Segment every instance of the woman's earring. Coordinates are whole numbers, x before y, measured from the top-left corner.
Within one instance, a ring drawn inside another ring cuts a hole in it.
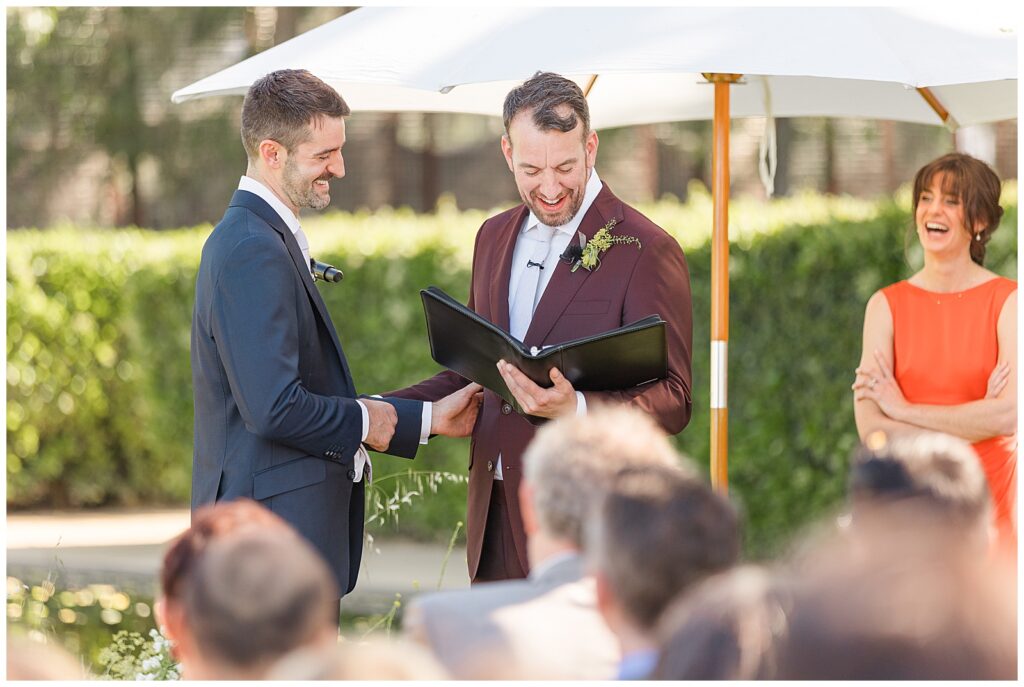
[[[980,242],[982,238],[981,233],[982,232],[979,232],[975,234],[975,241],[979,241]]]

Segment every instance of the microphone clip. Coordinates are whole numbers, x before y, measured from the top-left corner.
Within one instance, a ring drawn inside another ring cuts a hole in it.
[[[331,265],[319,262],[310,257],[310,267],[315,281],[320,280],[332,283],[339,283],[344,277],[343,272]]]

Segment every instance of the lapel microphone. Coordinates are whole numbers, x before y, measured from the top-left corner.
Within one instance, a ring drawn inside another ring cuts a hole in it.
[[[337,283],[341,281],[344,276],[342,271],[328,264],[319,262],[312,258],[310,260],[311,270],[315,280],[320,280],[332,283]]]

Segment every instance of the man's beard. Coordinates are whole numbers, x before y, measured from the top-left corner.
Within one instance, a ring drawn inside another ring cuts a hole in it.
[[[543,202],[530,196],[521,195],[525,204],[542,223],[550,227],[558,227],[569,223],[581,209],[583,201],[583,189],[573,189],[568,192],[569,197],[567,207],[555,214],[545,208]]]
[[[316,210],[321,210],[331,203],[329,193],[325,195],[320,195],[314,190],[313,183],[318,180],[330,180],[332,175],[321,176],[311,180],[307,180],[300,175],[290,160],[285,162],[282,178],[282,189],[292,203],[298,208],[310,208]]]

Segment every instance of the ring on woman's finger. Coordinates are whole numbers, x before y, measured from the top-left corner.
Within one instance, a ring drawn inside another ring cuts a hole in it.
[[[871,378],[869,386],[873,389],[876,385],[877,383],[877,379],[875,378]]]

